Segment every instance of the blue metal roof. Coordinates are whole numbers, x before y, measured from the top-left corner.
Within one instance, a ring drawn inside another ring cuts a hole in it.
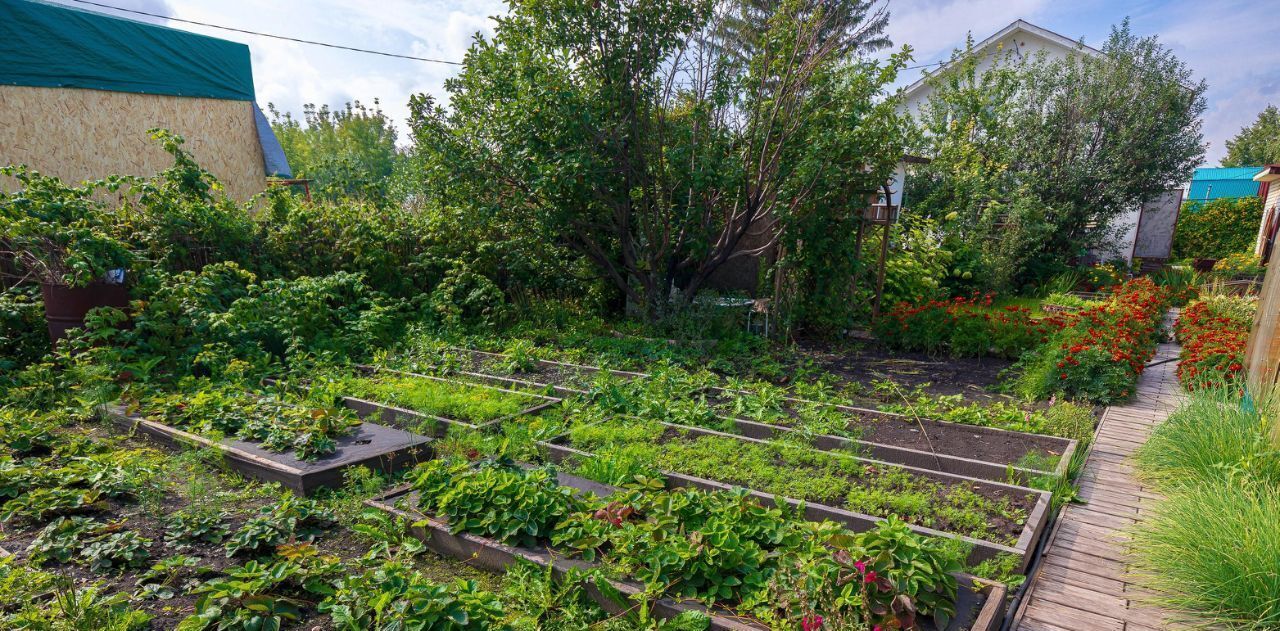
[[[1188,201],[1254,196],[1258,195],[1260,183],[1252,179],[1263,167],[1252,167],[1220,168],[1199,168],[1195,170],[1187,197]]]

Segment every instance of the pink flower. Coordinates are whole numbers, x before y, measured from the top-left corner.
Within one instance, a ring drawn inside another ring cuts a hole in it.
[[[802,618],[801,624],[802,628],[802,631],[816,631],[821,628],[823,621],[822,616],[815,614],[808,614]]]
[[[864,561],[857,561],[853,564],[859,573],[866,573],[866,565]]]
[[[875,571],[868,571],[864,577],[864,583],[872,583],[877,580],[877,575]]]

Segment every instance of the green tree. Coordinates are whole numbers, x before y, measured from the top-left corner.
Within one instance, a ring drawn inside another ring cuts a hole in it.
[[[1258,116],[1253,124],[1244,128],[1232,139],[1226,141],[1227,154],[1220,164],[1224,167],[1264,166],[1270,164],[1280,163],[1280,109],[1273,105],[1268,105]]]
[[[427,173],[423,192],[442,206],[470,206],[536,229],[550,242],[566,246],[592,262],[602,276],[650,318],[660,317],[674,304],[687,304],[716,270],[732,259],[757,255],[773,247],[791,217],[809,210],[817,187],[837,164],[815,150],[816,126],[834,105],[847,114],[840,122],[852,128],[844,137],[864,143],[842,151],[867,179],[884,179],[896,159],[886,138],[859,133],[861,127],[883,131],[892,128],[879,122],[893,110],[876,104],[892,74],[876,63],[845,64],[841,38],[829,34],[858,27],[841,14],[824,10],[818,0],[784,2],[769,19],[744,72],[718,52],[722,47],[714,1],[516,0],[491,41],[479,39],[468,53],[463,71],[445,85],[451,96],[447,111],[425,95],[413,97],[411,121],[418,155]],[[747,234],[766,236],[757,248],[740,247]],[[888,65],[899,68],[905,58],[898,54]]]
[[[955,71],[944,71],[934,80],[939,87],[922,115],[923,146],[938,157],[915,190],[924,211],[947,221],[949,236],[958,244],[956,264],[967,272],[969,264],[981,267],[994,290],[1030,284],[1058,271],[1087,248],[1100,246],[1117,236],[1116,217],[1186,180],[1205,155],[1200,116],[1205,111],[1204,81],[1195,81],[1189,68],[1154,37],[1133,36],[1127,21],[1115,27],[1098,55],[1081,51],[1056,60],[1042,55],[1020,64],[996,64],[991,71],[977,72],[973,51],[958,54],[963,61]]]
[[[278,111],[273,104],[268,104],[272,127],[285,152],[295,177],[313,179],[312,193],[323,199],[335,200],[349,198],[384,204],[390,202],[391,187],[399,156],[396,146],[397,132],[375,99],[372,109],[358,102],[348,103],[343,109],[330,110],[328,105],[305,104],[302,120],[295,119],[290,113]]]

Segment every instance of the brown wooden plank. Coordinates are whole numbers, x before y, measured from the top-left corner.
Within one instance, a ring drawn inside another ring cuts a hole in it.
[[[1132,517],[1119,517],[1112,515],[1090,511],[1081,510],[1072,514],[1071,519],[1076,522],[1116,529],[1128,528],[1137,523],[1140,514]]]
[[[1076,630],[1103,631],[1123,631],[1124,623],[1120,620],[1097,614],[1080,610],[1069,606],[1035,597],[1027,609],[1024,619]]]
[[[1036,599],[1056,603],[1121,621],[1125,620],[1128,613],[1128,601],[1121,597],[1087,588],[1058,582],[1036,582]]]
[[[1109,578],[1123,580],[1127,572],[1126,564],[1109,558],[1099,557],[1081,549],[1068,548],[1064,547],[1052,551],[1052,563],[1070,569]],[[1050,563],[1048,555],[1045,562]]]
[[[1124,594],[1126,585],[1122,579],[1100,576],[1054,564],[1041,564],[1036,581],[1052,581],[1097,589],[1105,593]]]

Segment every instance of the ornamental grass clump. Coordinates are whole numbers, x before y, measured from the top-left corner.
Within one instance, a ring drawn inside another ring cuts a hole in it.
[[[1239,389],[1243,383],[1245,354],[1255,307],[1254,302],[1246,297],[1224,296],[1208,296],[1191,304],[1182,311],[1175,328],[1178,339],[1182,346],[1177,373],[1180,383],[1188,390],[1222,387]]]
[[[1218,388],[1193,391],[1189,401],[1155,429],[1150,439],[1137,454],[1138,473],[1164,496],[1132,533],[1135,557],[1134,572],[1143,586],[1153,592],[1157,603],[1187,615],[1193,622],[1219,628],[1240,629],[1272,629],[1280,626],[1280,530],[1274,526],[1280,509],[1280,441],[1274,419],[1278,401],[1275,392],[1263,393],[1246,406],[1236,389]]]

